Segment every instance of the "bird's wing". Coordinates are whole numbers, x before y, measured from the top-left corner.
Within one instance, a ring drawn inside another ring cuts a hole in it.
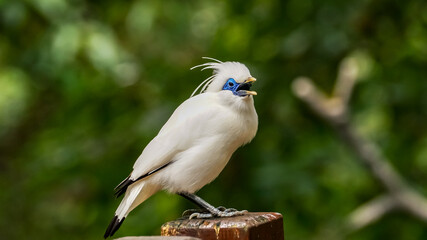
[[[162,128],[159,133],[145,148],[142,153],[138,158],[133,167],[133,171],[130,176],[117,186],[115,194],[120,195],[126,191],[127,186],[168,166],[173,161],[173,157],[178,153],[189,148],[199,139],[213,130],[212,127],[208,127],[210,122],[223,122],[218,118],[225,117],[221,112],[224,112],[223,107],[216,102],[217,96],[213,93],[204,93],[191,98],[182,103],[174,112]]]

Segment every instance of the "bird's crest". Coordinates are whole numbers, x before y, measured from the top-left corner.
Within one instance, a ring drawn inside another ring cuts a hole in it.
[[[202,82],[194,91],[191,96],[191,97],[195,95],[200,88],[200,93],[212,91],[213,92],[220,91],[228,78],[233,78],[236,82],[240,83],[244,81],[249,77],[251,77],[250,72],[244,64],[237,62],[223,62],[216,59],[207,57],[202,57],[205,59],[212,60],[212,62],[201,64],[190,69],[201,68],[202,71],[208,69],[213,69],[213,74]]]
[[[193,97],[200,88],[202,88],[201,89],[199,93],[203,93],[207,88],[211,82],[212,82],[215,77],[219,67],[223,62],[219,60],[213,58],[207,57],[201,57],[204,59],[211,60],[215,62],[210,62],[194,66],[190,70],[201,67],[202,68],[201,71],[208,69],[213,69],[213,75],[204,80],[201,84],[198,85],[198,86],[193,92],[190,97]]]

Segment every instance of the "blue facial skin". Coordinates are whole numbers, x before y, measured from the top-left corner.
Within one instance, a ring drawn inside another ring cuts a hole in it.
[[[246,91],[244,90],[249,90],[251,84],[243,83],[240,84],[236,82],[233,78],[229,78],[225,84],[224,85],[222,89],[223,90],[228,90],[232,92],[235,95],[243,97],[243,96],[247,96]],[[242,85],[247,85],[244,87],[248,89],[240,90],[239,91],[239,86],[242,87],[244,86]],[[240,86],[241,85],[243,86]]]

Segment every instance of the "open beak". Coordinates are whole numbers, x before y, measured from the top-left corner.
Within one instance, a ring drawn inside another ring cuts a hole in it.
[[[258,94],[254,91],[250,91],[250,89],[252,85],[252,83],[256,81],[257,80],[253,77],[250,77],[238,86],[237,91],[238,92],[240,96],[255,95],[257,95]]]

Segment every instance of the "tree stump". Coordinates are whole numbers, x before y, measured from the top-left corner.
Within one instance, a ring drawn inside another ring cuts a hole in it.
[[[225,218],[195,219],[180,219],[163,224],[161,228],[161,236],[191,236],[200,238],[203,240],[253,240],[257,239],[262,240],[284,240],[283,223],[283,216],[279,213],[275,213],[262,212],[258,213],[247,213],[241,216]]]

